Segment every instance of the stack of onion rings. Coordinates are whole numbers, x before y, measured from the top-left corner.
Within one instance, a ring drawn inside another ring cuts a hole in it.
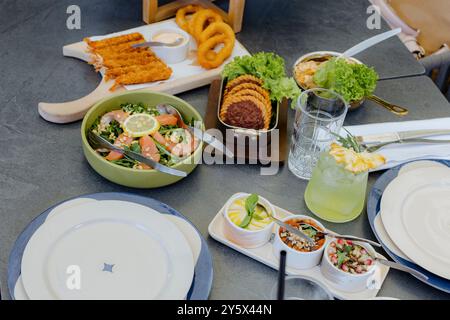
[[[228,24],[224,22],[222,16],[217,12],[211,9],[205,9],[197,5],[189,5],[178,10],[176,17],[177,24],[184,30],[191,34],[197,42],[198,48],[197,56],[199,65],[207,69],[211,69],[219,67],[227,58],[231,56],[235,42],[235,35],[233,30]],[[191,14],[191,19],[187,18],[187,14]]]

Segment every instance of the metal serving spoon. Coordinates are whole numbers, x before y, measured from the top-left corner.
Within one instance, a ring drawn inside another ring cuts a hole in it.
[[[148,47],[159,47],[163,46],[170,47],[174,47],[179,45],[185,40],[181,37],[179,38],[177,38],[174,42],[170,43],[160,42],[155,41],[151,41],[135,44],[131,46],[135,48]]]
[[[377,247],[381,247],[381,244],[378,243],[374,241],[367,239],[349,235],[340,235],[332,232],[319,230],[311,224],[305,223],[300,224],[302,225],[313,228],[315,230],[319,233],[325,235],[335,238],[340,239],[358,241],[367,243]]]
[[[422,273],[418,271],[401,264],[391,261],[376,257],[372,257],[373,259],[379,263],[387,266],[394,269],[405,272],[409,273],[414,276],[423,280],[426,281],[428,280],[428,277]]]
[[[390,261],[370,255],[373,260],[394,269],[412,274],[413,275],[426,281],[428,278],[427,276],[413,269],[398,263]],[[311,225],[306,223],[301,224],[305,225],[314,229],[321,234],[328,235],[335,238],[347,240],[351,240],[363,242],[379,247],[382,247],[379,243],[366,239],[353,236],[342,236],[329,232],[323,232]]]
[[[233,152],[228,149],[223,143],[209,134],[197,128],[188,125],[184,123],[183,118],[179,111],[174,107],[168,104],[160,104],[156,106],[156,108],[160,114],[170,114],[176,116],[185,127],[187,129],[197,138],[201,140],[215,148],[223,153],[228,157],[234,157]]]

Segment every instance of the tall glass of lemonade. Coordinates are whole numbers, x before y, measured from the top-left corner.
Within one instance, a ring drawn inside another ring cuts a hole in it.
[[[334,143],[330,149],[322,152],[305,191],[305,201],[307,206],[314,214],[323,219],[331,222],[340,223],[351,221],[359,216],[364,208],[369,170],[385,162],[382,156],[364,152],[359,153]]]

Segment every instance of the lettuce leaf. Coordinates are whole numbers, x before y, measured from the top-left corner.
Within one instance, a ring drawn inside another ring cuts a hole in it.
[[[348,63],[346,60],[342,59],[333,58],[321,65],[314,76],[314,82],[320,87],[332,90],[339,94],[348,102],[360,100],[372,94],[376,87],[378,79],[378,75],[374,69],[363,64]]]
[[[249,74],[256,76],[264,81],[263,87],[269,91],[271,100],[274,100],[280,102],[285,97],[295,100],[301,92],[293,78],[289,78],[286,76],[284,59],[278,55],[268,52],[260,52],[250,56],[235,57],[232,61],[225,66],[221,76],[229,81],[242,75]]]

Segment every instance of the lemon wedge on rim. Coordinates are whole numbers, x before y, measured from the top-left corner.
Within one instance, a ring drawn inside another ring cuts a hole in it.
[[[123,125],[124,130],[127,135],[133,137],[141,137],[146,135],[150,135],[158,131],[160,127],[158,120],[154,116],[147,114],[142,114],[135,114],[128,117],[125,121]]]

